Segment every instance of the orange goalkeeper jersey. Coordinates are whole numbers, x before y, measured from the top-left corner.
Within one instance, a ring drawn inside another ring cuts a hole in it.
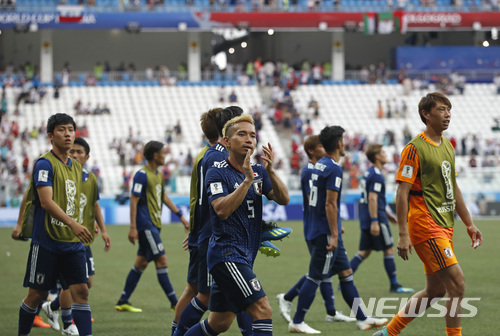
[[[413,144],[408,144],[403,150],[401,156],[401,160],[396,178],[396,182],[406,182],[412,184],[410,192],[409,203],[408,221],[410,238],[413,245],[417,244],[432,238],[443,237],[451,240],[453,235],[453,228],[443,228],[436,223],[428,209],[422,194],[422,187],[420,175],[420,166],[419,157],[416,149]],[[424,132],[418,135],[427,142],[435,146],[438,146],[426,137]]]

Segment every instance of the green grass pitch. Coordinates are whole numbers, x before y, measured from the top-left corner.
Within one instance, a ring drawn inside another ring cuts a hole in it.
[[[135,259],[137,247],[130,244],[127,238],[128,226],[107,226],[112,240],[111,252],[104,253],[102,240],[99,236],[93,246],[96,271],[93,287],[90,292],[90,303],[95,321],[93,328],[94,335],[169,335],[173,314],[170,310],[170,304],[158,284],[152,263],[145,272],[130,300],[134,305],[143,309],[143,313],[127,313],[114,311],[114,306],[123,288],[125,279]],[[500,292],[498,288],[500,271],[496,257],[499,251],[495,236],[500,237],[500,226],[497,221],[476,221],[486,240],[478,250],[470,248],[470,240],[461,222],[457,220],[455,234],[455,251],[466,277],[466,297],[477,297],[482,299],[472,303],[478,310],[477,316],[463,319],[463,335],[495,336],[500,333],[497,315],[500,311]],[[291,227],[294,231],[289,237],[275,244],[283,251],[279,258],[267,258],[262,255],[257,256],[255,270],[270,301],[273,311],[274,335],[288,335],[287,324],[280,315],[275,297],[279,293],[287,291],[301,276],[307,272],[309,259],[302,232],[302,223],[297,220],[279,224]],[[0,274],[1,292],[0,319],[1,335],[16,335],[20,302],[28,292],[22,285],[30,243],[13,241],[10,237],[11,228],[0,228]],[[408,297],[403,294],[389,294],[388,280],[383,267],[382,253],[374,253],[360,267],[353,278],[362,298],[367,302],[370,297]],[[169,275],[178,297],[185,287],[188,253],[182,250],[182,241],[185,235],[180,225],[171,225],[163,227],[162,236],[169,264]],[[372,331],[358,331],[354,323],[329,323],[324,321],[325,312],[319,290],[316,299],[306,317],[306,322],[326,335],[371,335]],[[425,281],[422,266],[415,252],[406,263],[396,257],[398,279],[404,286],[422,289]],[[402,335],[445,335],[444,319],[424,316],[413,321]],[[344,221],[344,240],[349,259],[357,252],[359,229],[358,222]],[[349,310],[337,288],[338,280],[333,277],[336,308],[346,314]],[[54,330],[34,328],[31,335],[56,335]],[[235,322],[226,335],[240,335]],[[394,235],[397,240],[397,228],[392,226]],[[384,312],[397,312],[389,309]]]

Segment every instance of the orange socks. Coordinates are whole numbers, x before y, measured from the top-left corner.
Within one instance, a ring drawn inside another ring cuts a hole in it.
[[[395,336],[399,334],[403,328],[404,328],[414,319],[409,317],[403,316],[402,317],[403,313],[400,311],[399,313],[395,315],[392,319],[387,325],[386,327],[388,332],[390,336]]]
[[[453,328],[446,327],[446,335],[449,336],[462,336],[461,330],[463,329],[461,327]]]

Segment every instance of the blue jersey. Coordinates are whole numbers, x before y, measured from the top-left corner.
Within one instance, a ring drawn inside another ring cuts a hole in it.
[[[360,229],[370,229],[371,223],[371,217],[369,212],[368,201],[369,193],[373,192],[377,193],[378,218],[379,222],[388,223],[386,210],[385,185],[385,179],[378,167],[372,166],[364,173],[361,183],[362,192],[361,196],[359,209],[360,213]]]
[[[303,169],[301,173],[301,187],[303,199],[303,215],[304,237],[305,237],[308,230],[309,217],[309,196],[311,188],[312,181],[311,180],[311,175],[314,168],[314,164],[312,162],[308,162],[308,163]]]
[[[318,161],[315,165],[311,175],[311,179],[312,183],[311,187],[309,205],[309,222],[308,231],[306,235],[306,240],[312,240],[321,235],[330,235],[331,233],[326,214],[325,206],[326,202],[327,190],[338,191],[337,205],[338,211],[337,215],[338,233],[338,240],[342,241],[341,230],[340,205],[342,184],[342,168],[332,158],[325,156]]]
[[[54,173],[52,165],[50,161],[42,157],[36,161],[33,170],[33,175],[35,190],[34,194],[35,198],[34,202],[35,206],[34,220],[33,224],[32,243],[37,244],[52,252],[59,253],[72,252],[85,249],[82,242],[62,242],[51,239],[47,233],[45,227],[45,222],[46,212],[40,205],[38,193],[35,187],[42,186],[49,186],[53,188],[53,192],[55,191],[55,187],[53,184]],[[68,161],[64,164],[68,166],[72,166],[72,160],[68,157]],[[50,152],[62,162],[52,151]]]
[[[206,184],[203,183],[206,178],[207,172],[214,164],[219,163],[225,160],[228,156],[228,152],[226,148],[221,144],[218,141],[214,146],[210,147],[206,152],[204,157],[201,163],[201,179],[200,184],[205,186],[204,190],[202,191],[199,214],[200,222],[200,226],[198,236],[198,244],[209,238],[212,234],[212,226],[210,216],[210,208]]]
[[[210,239],[207,260],[208,268],[212,269],[216,264],[229,261],[246,264],[252,267],[259,247],[262,223],[262,195],[268,195],[272,188],[268,175],[263,166],[259,164],[252,164],[254,175],[254,181],[241,204],[226,220],[222,220],[210,206],[210,216],[212,223],[213,234]],[[206,184],[210,204],[217,198],[233,193],[245,179],[245,174],[233,167],[227,159],[209,169],[206,178]]]

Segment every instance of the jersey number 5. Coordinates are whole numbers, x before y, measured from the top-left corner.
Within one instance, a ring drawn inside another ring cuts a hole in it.
[[[253,200],[247,200],[248,212],[249,210],[248,218],[254,218],[255,216],[254,208],[253,204]]]
[[[310,206],[316,207],[317,203],[318,192],[318,188],[315,184],[314,182],[318,180],[318,176],[317,174],[313,174],[312,173],[310,182],[311,182],[310,198],[309,203]]]

